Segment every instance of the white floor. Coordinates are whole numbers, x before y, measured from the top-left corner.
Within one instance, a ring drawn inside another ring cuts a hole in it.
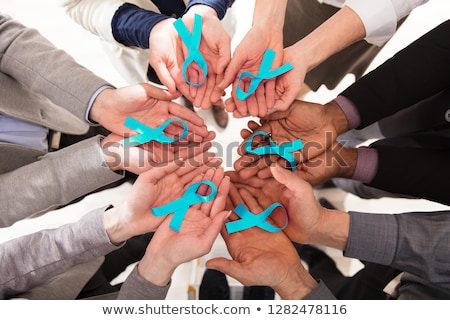
[[[23,0],[0,0],[0,11],[11,15],[26,25],[39,30],[58,47],[64,49],[79,62],[116,86],[127,85],[110,63],[96,38],[69,19],[59,5],[60,0],[27,1]],[[110,203],[119,203],[125,196],[131,185],[125,184],[117,188],[101,192],[91,196],[76,204],[35,218],[22,221],[9,228],[0,229],[0,242],[43,228],[52,228],[64,223],[75,221],[92,208]],[[372,64],[371,69],[382,63],[394,53],[441,22],[450,18],[450,2],[446,0],[434,0],[416,9],[396,34],[381,52]],[[439,204],[424,200],[407,200],[393,199],[365,200],[337,189],[317,190],[317,196],[324,196],[339,209],[381,213],[395,213],[413,210],[429,211],[446,208]],[[219,238],[210,255],[192,263],[186,263],[178,268],[173,279],[173,284],[169,292],[168,299],[188,299],[188,284],[197,283],[201,277],[202,264],[209,256],[226,255],[226,248]],[[228,127],[224,131],[217,128],[209,112],[201,112],[213,130],[217,130],[217,142],[224,146],[241,141],[239,134],[240,129],[246,126],[248,119],[231,119]],[[236,44],[251,24],[253,0],[237,0],[231,12],[239,12],[236,36],[232,43]],[[347,76],[335,90],[331,91],[321,88],[318,92],[306,96],[308,100],[322,103],[330,100],[354,81],[353,76]],[[353,274],[360,266],[358,261],[342,257],[342,253],[328,248],[323,248],[335,258],[340,269],[346,274]],[[232,169],[232,164],[236,157],[235,148],[232,153],[223,155],[225,169]],[[233,280],[229,280],[239,289],[239,285]],[[192,272],[199,266],[198,273]]]

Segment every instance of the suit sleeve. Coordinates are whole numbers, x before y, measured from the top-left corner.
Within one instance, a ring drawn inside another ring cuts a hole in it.
[[[120,180],[123,176],[112,171],[104,162],[103,154],[100,147],[100,135],[80,142],[57,151],[46,154],[40,160],[1,175],[0,192],[1,211],[0,218],[0,226],[5,227],[34,214],[42,213],[68,203],[105,185]],[[73,181],[77,181],[77,187],[73,188]],[[42,196],[37,197],[36,192],[40,192]]]
[[[90,71],[79,64],[63,50],[59,50],[35,29],[28,28],[7,16],[0,13],[0,36],[2,40],[0,44],[0,72],[11,77],[30,90],[47,98],[57,105],[67,110],[78,118],[85,121],[85,113],[90,99],[96,90],[104,85],[109,85],[106,81],[98,77]]]
[[[349,237],[346,249],[344,253],[345,256],[390,266],[403,271],[411,273],[447,290],[450,290],[450,282],[448,276],[448,267],[450,263],[449,241],[450,237],[450,211],[440,211],[438,212],[416,212],[397,214],[378,214],[350,212],[351,217]]]
[[[379,120],[400,110],[411,106],[448,88],[450,81],[450,19],[435,28],[399,52],[380,66],[360,79],[344,91],[342,95],[352,101],[358,110],[361,121],[358,129],[363,128]]]
[[[103,215],[104,209],[98,209],[85,216],[75,223],[67,224],[55,229],[44,230],[8,241],[0,245],[0,258],[2,262],[2,271],[0,275],[0,298],[4,299],[15,296],[47,281],[51,278],[66,271],[71,267],[104,255],[118,248],[110,242],[103,225]]]

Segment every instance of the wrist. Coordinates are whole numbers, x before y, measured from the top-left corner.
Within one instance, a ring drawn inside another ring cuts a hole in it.
[[[348,179],[352,179],[353,176],[356,169],[358,158],[358,151],[356,148],[346,147],[341,147],[339,150],[339,158],[345,160],[343,161],[343,165],[339,165],[339,168],[337,176],[340,177]],[[339,160],[338,163],[340,163]]]
[[[348,241],[348,237],[350,228],[350,217],[349,213],[337,210],[332,210],[321,207],[322,212],[323,210],[322,218],[315,231],[311,233],[308,243],[319,244],[335,248],[344,251],[346,247]]]
[[[106,138],[102,139],[100,143],[101,148],[103,155],[104,163],[113,171],[117,171],[124,170],[123,159],[124,150],[122,144],[117,141],[110,140],[107,136]]]
[[[324,105],[325,107],[325,112],[327,119],[329,119],[331,123],[335,129],[338,136],[348,131],[349,129],[349,123],[347,119],[346,115],[338,103],[334,100],[332,100],[332,101]]]
[[[152,250],[151,245],[149,245],[144,256],[141,260],[138,266],[138,272],[145,280],[150,282],[155,285],[163,287],[169,283],[172,276],[174,272],[176,267],[165,261],[163,253],[156,254]]]
[[[288,275],[280,285],[273,288],[279,295],[281,299],[286,300],[301,300],[318,286],[318,283],[300,263],[300,265],[290,269],[291,270]]]
[[[209,16],[213,16],[218,19],[218,15],[215,9],[207,5],[199,4],[195,4],[194,6],[193,4],[183,16],[194,16],[194,14],[197,14],[203,17]]]
[[[97,95],[92,103],[92,105],[89,111],[88,118],[91,121],[97,123],[101,123],[101,116],[103,112],[107,112],[105,110],[106,108],[109,104],[110,97],[112,93],[113,93],[115,89],[111,87],[107,86],[109,87],[101,88],[101,92],[97,94]]]
[[[111,243],[116,245],[121,243],[125,241],[134,236],[128,229],[126,224],[121,217],[123,216],[123,210],[125,210],[122,205],[119,207],[112,207],[108,209],[104,212],[103,218],[103,222],[105,230],[108,236]]]
[[[252,26],[255,27],[259,26],[263,28],[263,30],[268,30],[267,26],[270,26],[270,32],[282,32],[283,30],[287,4],[287,0],[279,0],[275,1],[271,0],[257,0],[255,4]]]

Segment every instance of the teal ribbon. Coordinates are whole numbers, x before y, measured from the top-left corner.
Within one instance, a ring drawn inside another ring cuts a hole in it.
[[[275,51],[266,48],[260,67],[257,74],[255,75],[249,72],[244,72],[240,75],[238,79],[238,83],[236,91],[236,95],[239,100],[245,100],[256,91],[257,88],[263,80],[268,79],[274,78],[284,73],[289,71],[293,68],[292,64],[288,63],[281,66],[271,71],[271,69],[275,56]],[[246,92],[241,89],[240,82],[244,77],[248,77],[252,79],[251,80],[248,92]]]
[[[282,230],[287,226],[288,222],[288,216],[286,211],[283,205],[278,202],[276,202],[258,214],[254,214],[245,208],[245,207],[241,202],[233,211],[242,219],[229,222],[225,224],[227,230],[229,234],[247,229],[253,227],[258,227],[265,230],[269,232],[278,232]],[[285,211],[286,219],[284,226],[280,228],[274,226],[267,221],[266,220],[269,216],[277,207],[281,207]]]
[[[196,13],[194,16],[194,22],[192,34],[189,31],[184,23],[181,18],[177,19],[173,24],[180,37],[188,49],[188,53],[182,67],[182,75],[185,80],[189,85],[194,86],[201,86],[204,82],[208,73],[208,69],[206,61],[201,53],[199,49],[201,37],[202,27],[202,17]],[[193,83],[188,79],[187,74],[187,68],[193,61],[199,66],[202,71],[203,75],[203,79],[198,83]]]
[[[249,153],[259,155],[269,155],[274,154],[278,155],[288,161],[290,165],[292,171],[295,171],[296,164],[293,152],[300,150],[304,147],[302,141],[299,139],[284,144],[278,145],[273,141],[268,133],[262,131],[258,131],[251,136],[248,140],[244,147],[246,152]],[[261,146],[253,149],[252,144],[254,137],[260,135],[266,137],[264,138],[269,138],[269,145]]]
[[[121,142],[124,147],[131,147],[139,145],[146,143],[150,141],[156,141],[165,144],[169,144],[177,141],[183,138],[187,135],[188,131],[187,124],[183,120],[174,118],[166,121],[163,124],[156,128],[151,128],[135,119],[131,117],[127,117],[124,123],[124,125],[140,134],[133,136],[124,139],[123,138]],[[164,130],[173,122],[178,122],[182,124],[183,128],[183,132],[179,137],[173,138],[169,137],[164,134]]]
[[[208,202],[212,200],[216,196],[217,192],[217,188],[211,181],[207,180],[203,180],[193,184],[185,191],[181,198],[156,208],[151,209],[154,215],[159,217],[173,213],[174,214],[170,223],[170,227],[174,230],[178,232],[180,229],[183,220],[190,206],[199,203]],[[196,193],[198,189],[203,184],[207,185],[212,189],[209,195],[203,196]]]

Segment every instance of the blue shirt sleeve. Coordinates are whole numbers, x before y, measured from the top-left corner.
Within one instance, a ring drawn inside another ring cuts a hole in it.
[[[220,20],[224,17],[228,9],[232,5],[233,1],[231,0],[190,0],[187,6],[186,11],[191,7],[194,5],[196,5],[200,4],[209,6],[213,8],[217,13]]]
[[[143,9],[133,4],[125,3],[117,9],[111,22],[112,32],[116,41],[127,46],[134,46],[145,49],[149,49],[149,33],[158,22],[171,17],[166,15]]]

